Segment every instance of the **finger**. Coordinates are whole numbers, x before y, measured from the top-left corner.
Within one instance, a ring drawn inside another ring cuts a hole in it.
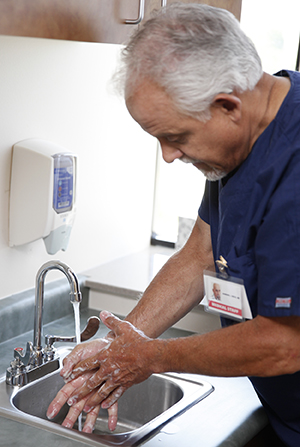
[[[72,428],[80,415],[82,412],[85,405],[85,399],[79,402],[75,405],[71,407],[67,415],[62,424],[63,427],[68,428]]]
[[[98,354],[95,355],[85,360],[80,361],[73,370],[72,374],[70,375],[70,379],[72,379],[72,380],[85,373],[96,369],[100,367],[101,362],[99,358]]]
[[[100,410],[100,406],[99,405],[95,407],[89,408],[86,404],[83,410],[85,411],[86,408],[88,408],[88,412],[86,418],[86,420],[84,426],[83,431],[87,433],[91,433],[94,429],[97,418]],[[118,404],[117,402],[111,406],[108,410],[108,427],[110,431],[114,431],[116,429],[118,416]]]
[[[88,398],[87,404],[88,406],[93,407],[100,404],[107,398],[110,393],[114,391],[116,385],[112,384],[108,384],[108,382],[104,382],[102,386],[101,385],[93,395]]]
[[[52,419],[57,415],[63,406],[68,400],[73,393],[76,388],[76,387],[81,386],[83,385],[88,377],[89,376],[82,376],[77,379],[63,386],[56,396],[52,401],[49,406],[47,412],[47,418],[51,420]]]
[[[113,331],[110,331],[110,333],[109,331],[105,337],[105,340],[109,341],[107,342],[112,342],[115,338],[115,333],[114,335]]]
[[[118,400],[124,393],[128,388],[123,386],[120,386],[111,392],[107,398],[102,401],[101,407],[104,409],[108,408],[108,412],[116,405]]]
[[[101,312],[100,313],[100,317],[103,323],[117,335],[119,335],[119,326],[121,322],[122,324],[122,320],[115,316],[111,313],[107,311],[103,311]]]
[[[94,429],[95,424],[100,410],[100,406],[96,406],[96,407],[89,409],[89,411],[87,414],[84,426],[82,431],[86,433],[92,433]]]
[[[134,331],[135,333],[140,335],[146,339],[147,338],[144,333],[132,325],[130,322],[121,320],[109,312],[107,311],[103,311],[101,312],[100,313],[100,317],[103,323],[110,329],[111,329],[112,333],[117,336],[121,335],[129,329]]]
[[[77,346],[72,352],[72,353],[67,356],[63,361],[63,366],[60,372],[60,374],[65,380],[68,379],[72,372],[74,365],[76,365],[80,360],[81,355],[81,351],[78,349],[76,350]]]
[[[92,433],[94,429],[98,416],[100,410],[100,406],[99,405],[97,406],[89,409],[88,413],[87,414],[84,426],[82,431],[86,433]],[[108,427],[110,431],[114,431],[115,430],[117,425],[118,409],[118,403],[113,404],[108,410]],[[86,405],[85,406],[83,410],[85,411]]]
[[[82,412],[84,411],[84,407],[86,406],[86,402],[90,396],[88,396],[84,399],[83,399],[76,404],[71,407],[70,408],[67,415],[62,424],[62,426],[66,427],[67,428],[72,428]],[[100,407],[97,409],[99,410],[95,409],[96,416],[94,418],[93,427],[99,411]],[[92,421],[92,415],[89,420]],[[89,422],[88,420],[88,424],[89,426]]]
[[[118,411],[118,404],[117,402],[109,408],[108,409],[108,427],[110,431],[114,431],[117,425]]]
[[[128,387],[122,386],[116,387],[115,383],[110,384],[106,381],[96,392],[90,395],[88,399],[86,404],[86,408],[92,408],[100,404],[102,408],[107,409],[111,407],[120,398],[127,388]]]
[[[73,390],[73,392],[67,401],[68,405],[70,406],[74,405],[89,394],[95,389],[101,385],[102,384],[104,379],[101,376],[99,370],[96,373],[89,375],[87,380],[85,380]],[[70,383],[72,383],[76,381],[82,377],[86,378],[88,376],[84,375],[80,376],[72,382]]]
[[[60,373],[60,375],[67,381],[70,377],[74,368],[79,362],[95,355],[103,348],[111,342],[111,337],[108,339],[104,338],[82,343],[76,346],[72,351],[63,361],[63,367]]]

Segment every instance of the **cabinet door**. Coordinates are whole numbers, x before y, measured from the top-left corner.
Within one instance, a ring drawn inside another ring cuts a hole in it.
[[[139,15],[140,0],[0,0],[0,34],[7,35],[34,37],[81,41],[109,43],[124,43],[138,26],[125,24],[125,20],[135,20]],[[192,1],[218,6],[230,10],[239,20],[242,0],[180,0],[185,3]],[[161,7],[162,0],[145,0],[145,19],[149,17],[152,10]],[[167,0],[168,5],[178,0]]]
[[[180,0],[183,3],[198,3],[207,4],[211,6],[218,7],[225,9],[233,13],[238,20],[240,20],[242,0]],[[162,0],[147,0],[145,8],[145,18],[147,19],[150,15],[152,11],[161,7]],[[176,0],[167,0],[167,5],[175,2],[179,0]]]
[[[79,41],[98,42],[120,43],[124,42],[136,27],[136,25],[125,25],[125,19],[137,19],[139,12],[139,0],[0,0],[0,34],[7,35],[37,37]]]

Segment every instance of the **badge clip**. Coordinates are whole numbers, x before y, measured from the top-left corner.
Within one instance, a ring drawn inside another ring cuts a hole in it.
[[[226,269],[228,269],[228,265],[227,262],[224,257],[220,255],[220,259],[215,261],[216,263],[218,268],[221,275],[226,278],[228,277],[228,273],[227,273]]]

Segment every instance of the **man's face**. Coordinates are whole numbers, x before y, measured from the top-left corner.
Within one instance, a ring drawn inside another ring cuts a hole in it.
[[[213,293],[216,299],[220,299],[221,293],[220,286],[218,284],[214,284],[213,289]]]
[[[160,143],[164,160],[169,163],[173,162],[177,158],[184,162],[192,163],[198,169],[210,180],[218,180],[236,168],[248,155],[247,150],[243,150],[240,128],[230,117],[230,113],[217,102],[211,108],[211,120],[203,122],[178,112],[171,99],[162,88],[149,81],[144,81],[136,88],[126,94],[126,105],[131,115],[141,126],[144,130],[158,139]]]

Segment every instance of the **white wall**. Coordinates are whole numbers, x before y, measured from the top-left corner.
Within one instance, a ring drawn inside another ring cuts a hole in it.
[[[119,52],[119,45],[84,43],[4,36],[0,36],[0,232],[0,298],[33,287],[37,270],[45,262],[51,259],[58,259],[69,264],[78,273],[95,266],[143,249],[150,244],[155,168],[156,141],[142,131],[129,115],[122,99],[112,94],[108,87],[108,82],[114,70]],[[40,138],[52,141],[78,154],[77,214],[68,249],[53,256],[47,254],[42,239],[21,247],[9,248],[8,243],[8,219],[11,148],[14,143],[27,138]],[[57,278],[50,272],[49,279]]]

